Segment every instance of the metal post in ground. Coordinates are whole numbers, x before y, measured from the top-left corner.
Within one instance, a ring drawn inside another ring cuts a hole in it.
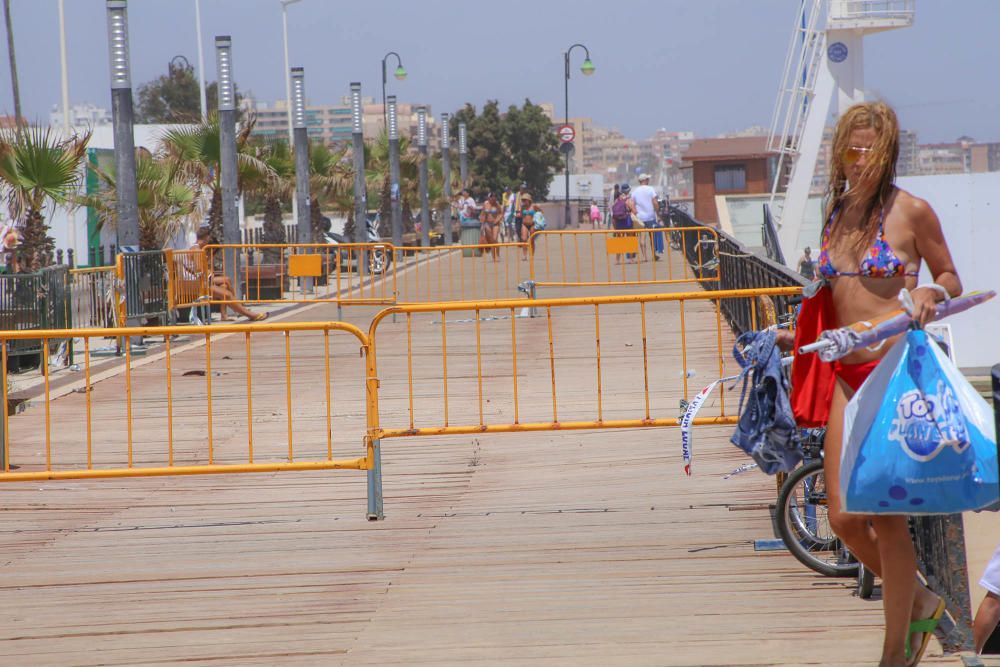
[[[367,519],[370,521],[384,520],[383,494],[380,451],[380,439],[373,439],[371,444],[373,456],[373,467],[367,471]]]
[[[428,154],[427,137],[426,108],[422,106],[417,108],[418,123],[417,140],[418,152],[420,156],[419,177],[419,184],[421,203],[421,246],[430,247],[430,215],[428,191]]]
[[[310,202],[309,167],[309,143],[306,125],[305,112],[304,69],[300,67],[290,68],[292,95],[292,106],[297,208],[297,231],[300,242],[309,243],[318,242],[312,236]],[[313,289],[313,277],[302,277],[301,290],[305,293],[311,293]]]
[[[220,149],[220,171],[223,229],[223,244],[237,246],[241,242],[237,209],[238,187],[237,173],[236,118],[235,92],[232,65],[232,41],[230,36],[215,36],[218,85],[218,98]],[[233,247],[225,249],[224,256],[226,271],[237,300],[242,298],[242,286],[239,281],[240,273],[240,252]]]
[[[451,203],[452,199],[450,151],[450,113],[442,113],[440,133],[442,168],[443,190],[445,202],[441,209],[442,230],[445,245],[451,245],[452,239]]]
[[[360,82],[351,82],[350,87],[350,92],[352,115],[352,145],[354,176],[354,197],[355,243],[362,244],[368,243],[367,204],[365,173],[362,103]],[[360,249],[356,254],[358,266],[357,270],[359,283],[363,283],[367,265],[367,254]]]

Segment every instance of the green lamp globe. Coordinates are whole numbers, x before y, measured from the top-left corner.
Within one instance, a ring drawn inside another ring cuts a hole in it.
[[[591,60],[588,57],[583,63],[581,67],[581,71],[583,74],[588,76],[593,74],[595,70],[595,66]]]
[[[402,80],[406,78],[407,74],[406,70],[405,70],[401,64],[394,70],[394,75],[397,80]]]

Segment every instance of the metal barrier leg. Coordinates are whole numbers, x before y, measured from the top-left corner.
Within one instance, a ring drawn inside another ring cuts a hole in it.
[[[372,444],[374,455],[374,463],[372,468],[367,471],[367,497],[368,501],[367,518],[370,521],[384,520],[383,505],[383,496],[380,451],[380,439],[373,439]]]

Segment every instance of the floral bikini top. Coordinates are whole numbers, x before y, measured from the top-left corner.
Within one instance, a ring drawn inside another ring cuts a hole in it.
[[[818,260],[818,271],[826,279],[830,279],[840,276],[859,276],[875,278],[892,278],[904,276],[917,277],[919,272],[907,272],[903,263],[895,253],[884,237],[884,207],[880,214],[878,233],[874,242],[861,261],[857,272],[838,271],[833,265],[828,252],[829,238],[834,219],[839,211],[839,207],[833,211],[824,231],[821,246],[821,250]]]

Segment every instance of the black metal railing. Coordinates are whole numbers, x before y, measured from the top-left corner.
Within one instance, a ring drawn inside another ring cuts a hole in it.
[[[718,290],[782,287],[802,287],[808,282],[801,276],[787,267],[772,260],[754,254],[736,239],[718,229],[718,247],[705,235],[696,230],[684,232],[683,247],[689,264],[696,269],[714,261],[719,272],[720,281],[712,283],[703,283],[706,289]],[[753,329],[756,322],[753,303],[745,299],[723,301],[721,308],[725,317],[735,332],[740,334]],[[695,220],[682,208],[670,207],[670,221],[672,227],[708,227],[702,223]],[[793,297],[772,297],[777,314],[790,313],[797,299]]]
[[[62,328],[71,328],[69,296],[69,266],[51,266],[33,273],[0,275],[0,330],[28,330]],[[36,339],[7,341],[7,354],[10,359],[10,370],[16,372],[24,368],[37,367],[41,362],[41,341]]]
[[[161,318],[164,324],[169,313],[168,281],[166,253],[162,250],[121,254],[125,302],[125,316],[127,320],[145,318]]]

